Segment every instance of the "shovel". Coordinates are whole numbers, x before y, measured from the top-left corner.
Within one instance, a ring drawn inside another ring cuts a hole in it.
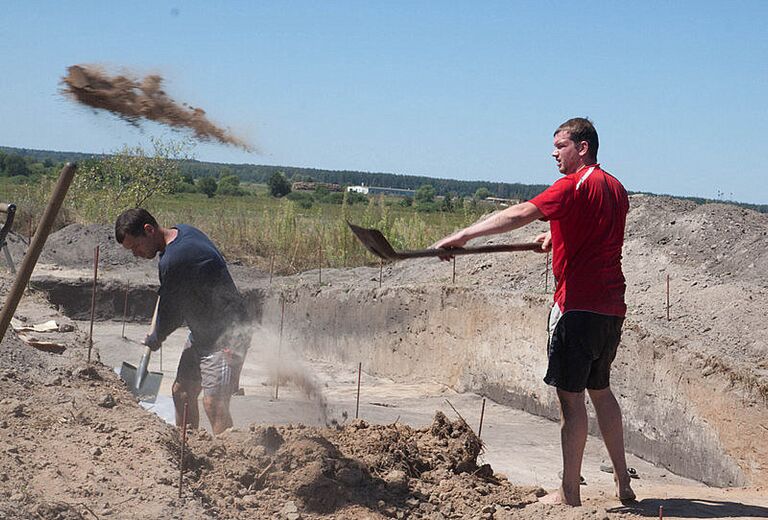
[[[139,363],[138,368],[128,362],[123,362],[120,371],[120,378],[125,381],[131,392],[141,401],[154,403],[158,395],[163,376],[163,372],[149,372],[148,367],[151,355],[151,349],[147,345]],[[159,298],[158,298],[152,320],[150,330],[154,331],[159,304]]]
[[[541,250],[541,243],[524,243],[489,245],[476,247],[458,248],[435,248],[420,250],[395,251],[381,232],[375,229],[366,229],[347,222],[352,231],[368,251],[382,259],[392,261],[412,258],[433,257],[502,252],[525,251]]]

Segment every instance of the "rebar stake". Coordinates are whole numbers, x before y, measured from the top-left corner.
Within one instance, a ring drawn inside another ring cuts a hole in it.
[[[283,294],[281,294],[281,315],[279,333],[279,337],[277,357],[277,370],[275,386],[275,400],[279,400],[280,365],[281,361],[280,357],[283,335],[283,329],[285,309],[285,299]]]
[[[663,520],[663,505],[660,505],[659,508],[659,520]]]
[[[128,299],[128,295],[129,291],[127,287],[125,291],[124,304],[124,310],[122,324],[122,329],[121,336],[124,340],[126,338],[125,333],[125,326],[127,317]]]
[[[380,259],[380,269],[379,284],[379,288],[383,287],[382,286],[383,272],[383,263],[384,263],[383,259]]]
[[[548,293],[548,278],[549,270],[550,256],[550,252],[548,251],[546,252],[545,269],[545,293]]]
[[[188,407],[188,400],[185,400],[183,412],[182,425],[182,431],[181,452],[179,466],[180,470],[179,483],[179,498],[183,497],[182,496],[183,479],[184,469],[184,458],[185,454],[186,434],[187,429]]]
[[[355,419],[358,419],[359,415],[359,405],[360,397],[361,375],[361,367],[362,363],[360,362],[359,361],[358,368],[358,376],[357,389],[356,408]]]
[[[668,273],[666,276],[666,315],[667,321],[670,321],[670,296],[669,298],[670,290],[670,276]]]
[[[322,285],[322,271],[323,255],[322,242],[320,242],[319,245],[319,256],[318,265],[319,285]]]
[[[270,287],[272,283],[274,266],[275,256],[274,251],[271,257],[269,274],[270,274],[269,283]]]
[[[456,278],[456,258],[455,255],[452,259],[452,266],[453,270],[452,277],[452,284],[455,284]]]
[[[91,359],[91,353],[93,345],[93,328],[95,317],[96,298],[99,256],[99,245],[97,245],[94,250],[94,269],[92,293],[91,312],[88,345],[87,361],[90,365]]]
[[[485,406],[486,402],[486,398],[483,398],[482,402],[480,418],[478,432],[477,437],[479,438],[481,437],[483,422]]]

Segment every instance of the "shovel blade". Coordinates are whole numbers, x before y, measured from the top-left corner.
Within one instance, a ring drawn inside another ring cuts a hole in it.
[[[136,389],[136,382],[138,375],[138,369],[130,363],[123,362],[120,371],[120,377],[126,384],[131,392],[141,401],[154,403],[158,395],[163,375],[161,372],[147,372],[143,378],[140,387]]]

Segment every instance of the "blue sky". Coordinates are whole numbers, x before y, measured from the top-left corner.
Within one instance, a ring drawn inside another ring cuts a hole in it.
[[[107,114],[96,114],[59,95],[60,79],[70,64],[90,63],[165,76],[167,93],[178,101],[204,108],[211,119],[252,141],[261,151],[255,155],[217,144],[201,144],[193,151],[199,160],[387,172],[463,179],[550,184],[559,176],[550,154],[552,130],[571,116],[590,116],[601,136],[600,162],[631,190],[717,198],[720,191],[733,200],[768,204],[764,149],[768,125],[768,1],[645,1],[641,2],[477,1],[241,1],[29,2],[4,2],[0,25],[0,50],[4,67],[0,80],[0,145],[70,151],[109,152],[148,141],[151,136],[173,138],[179,134],[151,123],[138,130]]]

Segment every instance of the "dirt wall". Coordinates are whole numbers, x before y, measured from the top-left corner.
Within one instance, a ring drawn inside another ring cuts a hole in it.
[[[473,287],[405,286],[401,287],[357,289],[309,288],[272,293],[264,299],[263,324],[279,328],[281,296],[285,298],[284,340],[308,356],[356,366],[361,361],[366,372],[404,382],[427,380],[443,383],[459,391],[474,391],[500,402],[555,420],[558,415],[555,392],[541,381],[546,367],[546,321],[549,297]],[[690,393],[703,391],[698,381],[688,375],[689,363],[675,357],[671,341],[648,333],[636,323],[628,320],[620,353],[614,366],[612,385],[624,411],[628,450],[680,474],[721,486],[743,485],[746,479],[743,471],[722,445],[718,434],[703,417]],[[592,431],[598,430],[591,416]]]

